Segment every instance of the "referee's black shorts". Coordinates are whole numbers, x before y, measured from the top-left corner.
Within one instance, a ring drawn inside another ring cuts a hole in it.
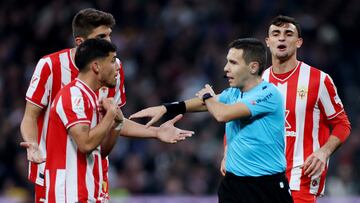
[[[233,174],[229,172],[226,172],[226,176],[224,178],[221,182],[218,191],[219,203],[294,203],[290,191],[288,181],[284,173],[280,173],[272,175],[263,176],[257,177],[240,177]]]

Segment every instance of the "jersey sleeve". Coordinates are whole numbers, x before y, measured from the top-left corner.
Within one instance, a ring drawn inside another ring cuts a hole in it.
[[[271,86],[267,85],[269,86],[265,86],[266,88],[260,91],[252,97],[246,99],[242,101],[249,109],[252,117],[257,116],[263,114],[270,113],[275,111],[279,108],[283,108],[283,99],[280,93],[275,87]]]
[[[337,92],[336,86],[334,84],[331,77],[330,76],[326,74],[324,79],[322,83],[320,83],[320,90],[319,101],[320,108],[323,112],[326,115],[327,119],[331,119],[335,117],[343,111],[343,105],[339,96]]]
[[[82,94],[79,88],[75,87],[72,87],[63,92],[60,97],[56,107],[56,111],[63,123],[66,128],[67,129],[68,129],[72,126],[79,123],[86,123],[90,124],[93,113],[93,109],[92,109],[88,99]]]
[[[43,108],[48,105],[49,98],[51,86],[50,81],[51,83],[51,70],[50,68],[52,64],[50,58],[43,58],[38,61],[38,62],[36,66],[26,93],[26,100],[40,107],[41,108]]]

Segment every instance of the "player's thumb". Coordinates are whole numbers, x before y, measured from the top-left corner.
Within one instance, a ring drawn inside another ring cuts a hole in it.
[[[20,146],[26,148],[30,147],[30,143],[26,142],[22,142],[21,141]]]
[[[171,124],[174,124],[182,118],[183,116],[184,115],[180,114],[176,116],[172,119],[170,121]]]

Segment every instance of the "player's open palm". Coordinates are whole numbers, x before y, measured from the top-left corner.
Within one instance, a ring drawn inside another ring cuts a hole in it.
[[[128,118],[130,119],[137,118],[141,118],[150,117],[151,119],[146,125],[146,127],[148,127],[152,125],[160,119],[167,111],[165,107],[166,106],[161,105],[161,106],[150,107],[137,112],[133,114]]]
[[[27,149],[27,159],[32,162],[39,164],[45,162],[45,158],[43,156],[37,143],[33,142],[21,142],[20,145],[21,146]]]
[[[185,140],[187,137],[191,137],[194,133],[193,131],[183,130],[175,127],[174,124],[183,117],[181,113],[180,115],[178,115],[172,119],[164,123],[158,128],[157,133],[157,137],[162,141],[168,143],[176,143],[179,141]]]

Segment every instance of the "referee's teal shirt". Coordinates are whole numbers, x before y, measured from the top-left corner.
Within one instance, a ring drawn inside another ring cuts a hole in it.
[[[277,88],[273,84],[263,81],[247,92],[242,92],[237,88],[229,88],[224,90],[219,97],[219,101],[226,104],[232,104],[240,102],[245,104],[251,112],[251,117],[246,119],[238,119],[230,121],[226,123],[226,133],[227,149],[225,167],[227,171],[239,176],[257,176],[270,175],[285,171],[286,166],[285,151],[285,119],[283,97]]]

